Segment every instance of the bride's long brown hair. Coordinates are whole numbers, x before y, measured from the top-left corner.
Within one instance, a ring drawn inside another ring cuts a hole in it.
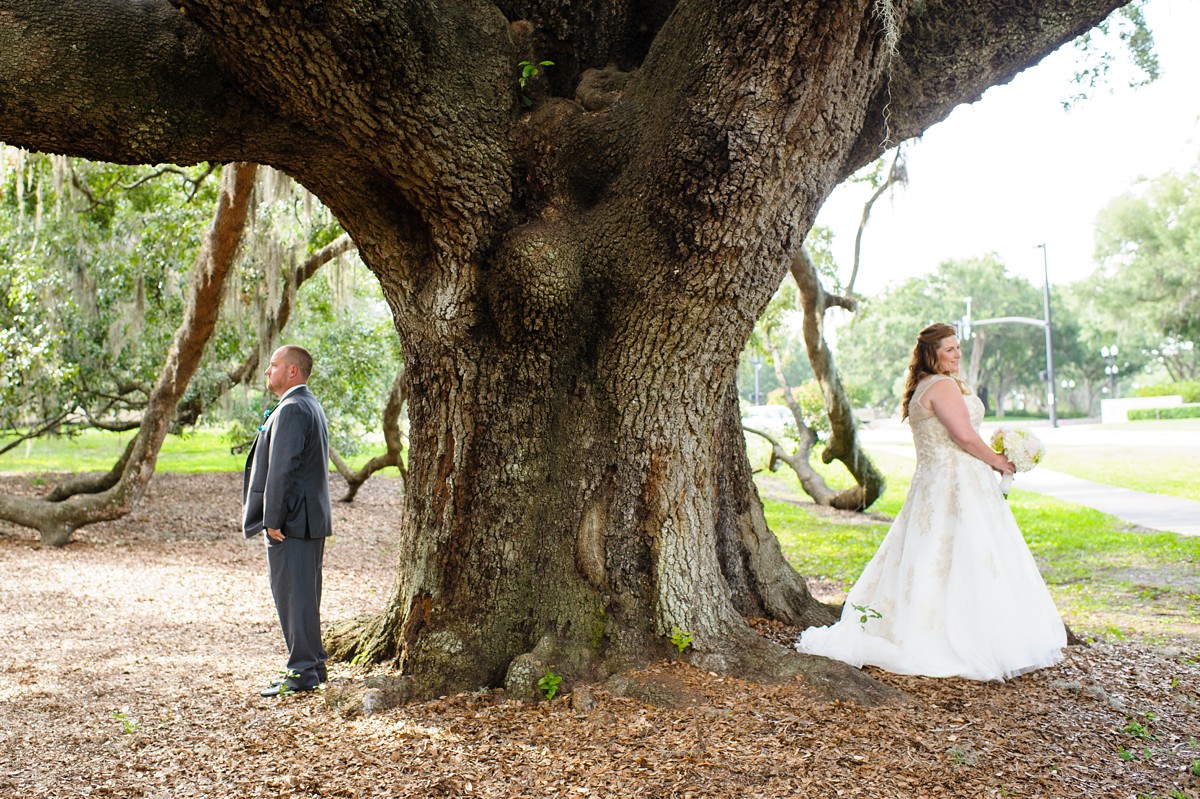
[[[913,350],[908,367],[906,385],[902,405],[902,421],[908,417],[910,401],[920,380],[929,375],[942,374],[939,370],[937,352],[941,341],[948,337],[957,335],[957,329],[951,325],[942,323],[933,323],[921,330],[918,335],[917,342]],[[951,375],[955,379],[964,395],[970,392],[960,379]]]

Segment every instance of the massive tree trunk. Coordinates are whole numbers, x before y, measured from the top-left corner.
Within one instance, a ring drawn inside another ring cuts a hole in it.
[[[919,132],[1099,21],[1119,0],[928,2],[709,0],[641,4],[563,0],[420,2],[227,3],[210,0],[69,3],[15,0],[0,10],[0,138],[28,146],[121,161],[253,160],[285,169],[332,208],[381,282],[402,339],[410,405],[410,471],[396,587],[384,611],[344,650],[397,659],[419,694],[499,684],[516,657],[531,651],[575,675],[598,674],[666,652],[673,627],[693,633],[695,664],[719,670],[779,671],[813,663],[763,643],[738,612],[755,605],[802,620],[817,615],[799,589],[768,602],[758,581],[730,576],[761,561],[724,546],[754,505],[749,479],[723,460],[732,455],[727,405],[738,354],[830,189],[890,144]],[[518,92],[519,60],[555,62]]]

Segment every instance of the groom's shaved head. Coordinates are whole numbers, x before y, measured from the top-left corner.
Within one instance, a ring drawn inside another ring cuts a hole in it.
[[[313,359],[311,354],[303,347],[296,345],[285,345],[280,348],[280,355],[286,363],[296,366],[301,375],[307,380],[310,377],[313,365]]]

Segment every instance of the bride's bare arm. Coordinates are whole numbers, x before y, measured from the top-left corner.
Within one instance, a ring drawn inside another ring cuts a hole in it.
[[[933,412],[945,427],[954,441],[964,450],[973,456],[983,461],[998,472],[1015,472],[1015,467],[1007,458],[991,449],[978,434],[971,423],[969,413],[960,390],[956,382],[951,380],[940,380],[926,390],[919,401]]]

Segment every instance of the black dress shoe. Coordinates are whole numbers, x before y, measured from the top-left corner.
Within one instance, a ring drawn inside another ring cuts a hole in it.
[[[259,692],[261,697],[272,697],[285,696],[290,694],[315,691],[318,687],[317,685],[307,686],[297,686],[289,684],[285,681],[275,681]]]

